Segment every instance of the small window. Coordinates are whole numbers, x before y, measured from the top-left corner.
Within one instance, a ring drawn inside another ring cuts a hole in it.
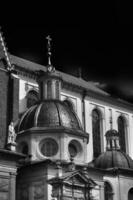
[[[119,137],[121,150],[126,153],[126,136],[125,138],[126,134],[126,125],[125,120],[121,115],[118,119],[118,127]]]
[[[93,142],[93,154],[94,158],[97,158],[101,153],[101,113],[96,109],[95,108],[92,112],[92,126]]]
[[[35,105],[38,100],[39,100],[38,95],[38,93],[34,90],[30,90],[32,91],[29,91],[26,97],[27,99],[27,108],[29,108],[34,105]]]
[[[40,150],[43,155],[47,157],[55,156],[57,154],[58,150],[58,145],[54,139],[50,138],[47,138],[43,140],[40,145]]]
[[[82,148],[80,143],[78,141],[74,140],[73,140],[69,143],[68,148],[68,150],[71,158],[72,157],[76,157],[81,151],[82,153]]]
[[[70,99],[65,99],[64,102],[70,109],[75,110],[75,107],[73,103]]]
[[[113,191],[111,185],[107,182],[105,182],[105,200],[113,200]]]

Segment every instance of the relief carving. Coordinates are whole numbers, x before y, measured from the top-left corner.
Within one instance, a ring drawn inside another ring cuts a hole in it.
[[[45,195],[44,194],[44,185],[43,181],[41,181],[34,183],[34,184],[33,188],[34,186],[34,200],[44,200]]]
[[[17,199],[22,200],[29,200],[29,189],[28,185],[23,185],[19,188],[18,197]]]
[[[0,178],[0,200],[8,200],[9,184],[9,180],[7,179]]]

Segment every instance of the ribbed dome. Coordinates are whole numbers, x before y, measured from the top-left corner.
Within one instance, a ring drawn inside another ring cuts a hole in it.
[[[59,126],[72,129],[81,130],[82,132],[82,127],[80,122],[75,112],[71,109],[63,102],[59,100],[44,100],[43,102],[32,107],[26,111],[20,120],[18,127],[18,132],[22,131],[35,127],[59,127]]]
[[[123,152],[122,152],[119,150],[113,150],[111,151],[107,151],[99,156],[94,162],[94,166],[97,168],[103,169],[116,168],[114,167],[119,168],[133,169],[133,161],[128,155]]]

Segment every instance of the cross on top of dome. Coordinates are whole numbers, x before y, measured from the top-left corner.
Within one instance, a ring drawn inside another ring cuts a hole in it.
[[[55,70],[55,69],[52,64],[51,61],[51,54],[52,56],[51,49],[51,43],[52,39],[49,34],[46,38],[47,40],[47,48],[48,62],[47,71],[50,72],[54,72]]]

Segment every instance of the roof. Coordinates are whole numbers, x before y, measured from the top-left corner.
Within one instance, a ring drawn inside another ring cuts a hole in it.
[[[77,185],[80,185],[82,188],[82,184],[88,185],[88,187],[92,187],[92,188],[96,186],[97,185],[92,179],[87,177],[82,173],[78,170],[74,170],[76,171],[66,172],[61,176],[59,177],[54,177],[48,180],[48,182],[52,185],[58,183],[58,184],[63,182],[66,183]]]
[[[59,73],[63,81],[73,86],[77,86],[77,87],[90,93],[95,94],[102,98],[106,98],[106,99],[109,103],[114,104],[118,106],[118,105],[124,107],[128,108],[129,110],[133,110],[133,104],[127,101],[117,98],[112,97],[110,94],[98,87],[98,85],[91,81],[86,81],[81,78],[76,77],[69,74],[64,73],[60,71],[56,70],[57,73]],[[10,55],[10,57],[11,63],[15,65],[16,67],[21,68],[22,72],[24,70],[28,72],[28,71],[33,73],[41,70],[45,72],[46,72],[46,66],[41,65],[27,60],[13,55]]]
[[[132,169],[133,171],[133,161],[128,155],[123,152],[119,150],[110,150],[112,151],[107,151],[103,153],[97,158],[93,161],[94,163],[94,167],[102,169],[108,169],[117,168]]]
[[[109,94],[96,86],[93,82],[88,82],[84,80],[81,78],[76,77],[69,74],[64,73],[60,71],[56,70],[57,72],[58,73],[59,73],[62,78],[64,82],[69,82],[70,84],[77,85],[79,87],[81,87],[85,89],[90,90],[97,93],[107,96],[109,96]],[[46,72],[46,66],[45,66],[35,63],[32,62],[16,56],[10,55],[11,59],[11,63],[17,66],[19,66],[27,70],[32,71],[37,71],[41,70],[45,72]]]

